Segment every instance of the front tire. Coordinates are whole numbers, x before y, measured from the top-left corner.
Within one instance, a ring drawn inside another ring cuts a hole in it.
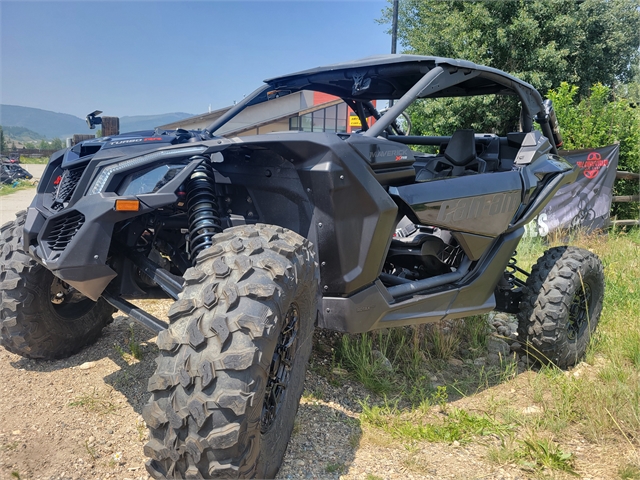
[[[547,250],[538,260],[527,280],[518,320],[518,337],[524,340],[528,355],[544,364],[553,364],[564,369],[573,366],[584,356],[591,337],[597,326],[602,308],[605,287],[602,263],[596,255],[586,250],[574,247],[557,247]]]
[[[145,447],[148,472],[155,478],[273,478],[278,471],[288,443],[303,387],[307,362],[311,351],[313,329],[317,314],[319,274],[312,246],[309,241],[286,229],[264,225],[249,225],[231,228],[215,236],[213,246],[199,254],[196,265],[185,272],[185,286],[178,300],[168,312],[172,325],[158,336],[159,357],[157,370],[148,383],[152,395],[142,414],[150,429],[150,440]]]
[[[1,250],[0,255],[0,343],[9,351],[28,358],[41,359],[56,359],[68,357],[98,339],[104,327],[112,321],[112,314],[116,310],[101,299],[96,303],[75,293],[73,302],[67,302],[61,299],[59,304],[52,303],[52,291],[60,282],[49,270],[38,264],[22,250],[23,227],[26,219],[26,212],[22,211],[18,213],[15,221],[3,225],[0,229]]]

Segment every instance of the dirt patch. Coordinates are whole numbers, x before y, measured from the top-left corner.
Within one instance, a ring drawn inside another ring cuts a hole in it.
[[[66,360],[54,361],[29,361],[0,348],[0,479],[147,479],[143,449],[146,439],[146,428],[140,415],[148,396],[146,392],[147,380],[154,371],[157,349],[150,334],[133,325],[134,340],[142,346],[143,358],[139,361],[127,354],[133,328],[126,317],[117,315],[114,323],[108,326],[98,342]],[[361,401],[370,395],[361,385],[346,378],[330,382],[318,373],[330,360],[330,345],[325,345],[314,353],[305,384],[305,393],[297,417],[293,434],[278,479],[332,478],[357,479],[430,479],[451,478],[526,479],[534,476],[514,464],[500,465],[488,460],[487,449],[500,445],[500,439],[490,436],[468,444],[399,441],[360,424]],[[453,406],[483,413],[500,399],[521,410],[530,406],[532,371],[506,383],[454,402]],[[597,446],[577,437],[567,446],[575,456],[579,472],[590,472],[591,478],[617,478],[616,469],[608,465],[620,464],[622,454],[614,449]],[[165,309],[162,302],[148,302],[144,307],[162,318]],[[316,342],[331,342],[335,335],[329,332],[317,332]]]
[[[96,344],[65,360],[57,361],[32,361],[0,349],[0,382],[3,400],[0,404],[0,478],[18,478],[13,471],[22,479],[41,478],[147,478],[142,448],[146,434],[140,415],[146,396],[146,380],[152,373],[155,347],[141,329],[135,331],[143,345],[145,356],[142,362],[128,363],[114,347],[125,345],[130,333],[130,329],[125,317],[120,317],[105,330],[104,334]]]

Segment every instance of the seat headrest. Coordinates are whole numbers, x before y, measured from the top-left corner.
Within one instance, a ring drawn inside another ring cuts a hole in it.
[[[444,155],[446,159],[456,166],[464,166],[468,164],[476,158],[475,137],[474,129],[462,129],[454,132],[445,150]]]

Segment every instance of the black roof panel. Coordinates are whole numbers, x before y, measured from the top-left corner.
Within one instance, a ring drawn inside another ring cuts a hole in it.
[[[439,91],[434,96],[460,96],[486,94],[515,94],[515,88],[539,95],[531,85],[497,69],[476,64],[470,61],[437,57],[413,55],[391,54],[367,57],[362,59],[319,67],[265,80],[273,88],[293,91],[302,90],[310,90],[323,92],[343,98],[351,98],[359,100],[388,99],[399,99],[421,78],[430,70],[441,65],[448,70],[456,70],[460,69],[480,72],[481,74],[458,84],[451,88]],[[356,92],[353,85],[358,81],[369,81],[369,87]]]

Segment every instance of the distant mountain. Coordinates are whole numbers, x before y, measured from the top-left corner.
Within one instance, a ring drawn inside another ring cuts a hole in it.
[[[27,128],[23,127],[7,126],[3,126],[4,135],[12,140],[23,142],[31,142],[43,140],[45,137],[42,135]]]
[[[76,133],[81,134],[86,134],[93,133],[89,129],[85,121],[75,116],[68,114],[53,112],[41,109],[3,104],[0,107],[0,123],[3,127],[24,127],[50,139],[55,138],[64,138],[69,137]]]
[[[7,132],[10,127],[22,127],[40,135],[39,139],[45,137],[49,139],[70,137],[74,134],[95,134],[96,130],[90,130],[85,120],[69,114],[59,113],[35,108],[1,104],[0,109],[0,123]],[[156,127],[193,116],[192,114],[181,112],[153,115],[124,116],[120,118],[120,133],[141,130],[150,130]]]

